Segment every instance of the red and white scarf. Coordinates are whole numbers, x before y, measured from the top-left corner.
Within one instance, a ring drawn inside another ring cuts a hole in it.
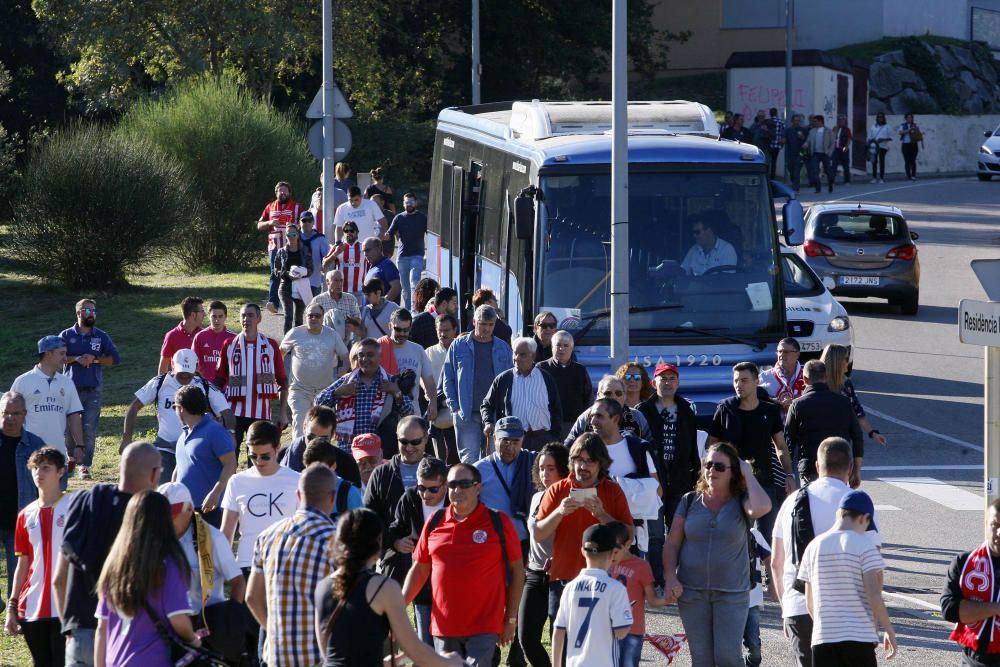
[[[356,395],[353,395],[337,399],[335,410],[336,418],[335,436],[338,441],[350,443],[354,435],[355,421],[357,416]],[[389,382],[389,377],[385,370],[380,367],[378,378],[373,381],[377,384],[371,407],[371,424],[376,427],[380,420],[385,403],[386,394],[382,389],[383,383]],[[355,369],[344,383],[356,383],[360,385],[359,378],[362,369]]]
[[[240,333],[231,343],[227,351],[229,374],[225,395],[230,399],[249,397],[248,387],[254,384],[256,396],[261,399],[278,399],[278,390],[275,381],[274,363],[275,351],[266,337],[258,332],[254,348],[253,359],[248,358],[246,333]]]
[[[998,603],[998,594],[991,556],[988,547],[985,543],[970,554],[961,572],[959,582],[964,599],[990,603]],[[980,637],[988,640],[987,654],[1000,654],[1000,617],[993,616],[971,624],[957,623],[949,638],[963,646],[978,652]]]
[[[778,384],[778,388],[775,394],[775,399],[780,400],[786,397],[797,398],[801,396],[805,388],[805,383],[802,371],[802,366],[797,361],[796,366],[791,378],[786,378],[783,369],[779,364],[774,367],[774,378]]]
[[[399,371],[395,351],[394,344],[390,336],[386,335],[376,339],[381,348],[381,368],[390,375],[398,375]]]

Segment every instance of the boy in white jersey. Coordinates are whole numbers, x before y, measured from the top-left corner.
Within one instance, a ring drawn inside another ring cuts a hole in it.
[[[44,447],[32,453],[27,464],[39,493],[39,499],[26,506],[18,515],[15,528],[14,547],[18,559],[12,590],[17,592],[9,598],[5,627],[8,635],[23,633],[34,663],[38,665],[63,665],[65,644],[55,605],[55,593],[52,584],[55,563],[61,547],[70,494],[63,494],[61,482],[65,472],[65,456],[53,447]]]
[[[618,665],[618,641],[626,636],[633,622],[631,609],[626,588],[607,573],[617,541],[614,529],[608,525],[597,524],[587,528],[583,535],[582,551],[587,564],[577,577],[566,584],[562,594],[553,637],[553,663],[555,667],[582,667]]]

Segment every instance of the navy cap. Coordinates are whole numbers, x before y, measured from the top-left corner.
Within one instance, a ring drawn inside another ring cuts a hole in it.
[[[525,433],[523,425],[520,419],[515,416],[508,416],[500,419],[497,423],[495,429],[495,436],[502,438],[507,438],[518,439],[523,438]]]
[[[66,344],[59,336],[49,335],[39,339],[37,344],[38,354],[41,354],[55,350],[66,346]]]
[[[583,534],[583,542],[582,546],[584,550],[589,553],[597,553],[610,552],[618,546],[615,530],[608,525],[604,524],[596,524],[587,528]]]
[[[314,216],[312,212],[307,209],[300,214],[299,219],[300,221],[307,220],[313,220]]]
[[[878,531],[874,521],[874,505],[869,495],[863,491],[857,490],[852,490],[843,496],[839,504],[839,509],[851,510],[856,512],[869,514],[872,519],[868,530]]]

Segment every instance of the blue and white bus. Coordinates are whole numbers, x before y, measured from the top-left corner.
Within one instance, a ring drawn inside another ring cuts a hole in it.
[[[471,294],[479,287],[492,288],[507,321],[515,331],[530,334],[534,314],[549,310],[576,339],[576,355],[595,379],[609,371],[610,311],[611,104],[606,102],[531,102],[499,103],[443,110],[438,117],[428,209],[427,273],[460,293],[464,328],[469,324]],[[664,360],[680,367],[681,392],[697,402],[700,414],[711,413],[715,401],[732,394],[731,366],[740,361],[773,364],[776,342],[787,333],[772,189],[784,187],[768,183],[765,157],[755,146],[718,139],[718,128],[707,106],[680,101],[629,103],[630,358],[648,367]],[[680,266],[696,240],[691,228],[703,220],[735,250],[735,265],[718,266],[695,276]],[[786,188],[782,196],[788,196],[786,242],[801,231],[801,208]]]

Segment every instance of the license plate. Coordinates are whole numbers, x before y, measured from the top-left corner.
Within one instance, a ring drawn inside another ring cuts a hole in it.
[[[800,342],[800,348],[802,352],[813,352],[822,350],[822,346],[820,342]]]
[[[842,276],[840,279],[842,285],[878,286],[880,278],[877,276]]]

